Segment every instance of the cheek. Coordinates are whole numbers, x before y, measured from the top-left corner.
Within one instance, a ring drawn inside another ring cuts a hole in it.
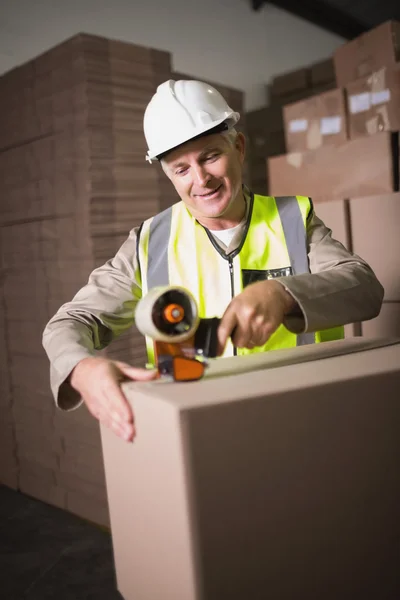
[[[232,185],[235,185],[240,179],[241,181],[241,168],[240,164],[238,160],[233,160],[230,164],[228,170],[227,168],[227,173]]]
[[[182,196],[186,196],[190,194],[190,182],[184,178],[171,178],[171,181],[179,195]]]

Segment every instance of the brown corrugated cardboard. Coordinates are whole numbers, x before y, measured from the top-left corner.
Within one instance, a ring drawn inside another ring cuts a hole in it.
[[[247,134],[248,145],[247,149],[249,157],[250,167],[251,172],[253,172],[258,160],[264,159],[263,167],[265,168],[265,158],[269,156],[275,156],[284,153],[286,150],[285,140],[283,131],[279,132],[266,132],[261,129],[257,131],[252,131]]]
[[[279,133],[283,131],[283,116],[282,107],[279,105],[273,105],[269,106],[265,106],[246,113],[247,134],[254,133],[266,133],[277,132]]]
[[[362,336],[368,338],[375,338],[400,337],[400,302],[384,302],[382,306],[380,314],[374,319],[362,323]]]
[[[3,406],[0,410],[0,447],[3,453],[10,455],[15,453],[16,447],[15,427],[13,421],[13,417],[11,409],[4,409]]]
[[[104,467],[102,457],[101,445],[98,449],[98,458],[94,457],[94,453],[86,456],[84,455],[80,457],[73,457],[65,453],[62,453],[59,460],[60,471],[76,476],[83,480],[100,486],[104,486]]]
[[[272,80],[270,89],[273,96],[281,96],[292,92],[310,87],[310,68],[305,67],[298,69],[275,76]]]
[[[55,473],[60,467],[60,458],[59,454],[52,452],[50,448],[46,449],[36,448],[32,448],[28,446],[23,443],[19,443],[17,452],[19,461],[29,461],[29,463],[53,470]]]
[[[56,480],[58,485],[69,491],[77,491],[96,498],[101,503],[106,501],[106,490],[104,476],[102,481],[95,482],[79,476],[79,475],[62,470],[59,470],[56,474]]]
[[[400,60],[400,23],[397,21],[387,21],[339,47],[334,53],[333,57],[335,66],[336,79],[337,85],[341,87],[359,78],[370,74],[386,66],[393,66],[396,62]]]
[[[105,495],[102,503],[97,496],[92,496],[79,491],[68,491],[66,497],[66,506],[67,510],[82,518],[98,525],[102,525],[108,529],[110,528],[110,517],[106,497]]]
[[[310,87],[293,91],[289,93],[277,96],[275,96],[271,93],[269,83],[266,87],[266,100],[273,106],[283,106],[308,98],[313,95],[322,93],[333,89],[337,87],[334,81],[330,82],[326,82],[314,87]]]
[[[312,87],[315,87],[325,83],[335,82],[335,74],[333,58],[329,56],[329,58],[323,60],[315,63],[311,65],[310,69],[311,79],[311,83]]]
[[[368,136],[348,141],[338,145],[324,146],[316,150],[291,153],[277,157],[272,157],[267,160],[269,174],[270,194],[275,195],[299,195],[312,196],[314,201],[323,201],[354,196],[363,196],[390,193],[399,189],[399,168],[398,135],[383,132],[372,136]]]
[[[246,124],[247,128],[246,132],[247,142],[246,152],[247,156],[247,183],[254,192],[268,194],[268,188],[267,175],[265,167],[265,157],[277,155],[285,153],[286,149],[283,127],[283,122],[282,107],[279,105],[275,106],[266,106],[256,110],[246,113]]]
[[[54,404],[47,406],[35,406],[37,407],[28,406],[14,402],[13,409],[13,414],[15,426],[21,429],[26,429],[30,426],[34,430],[41,431],[41,435],[45,436],[47,432],[51,432],[53,427],[55,409]]]
[[[314,95],[307,99],[283,107],[285,130],[286,147],[288,152],[318,148],[323,145],[344,142],[347,138],[346,106],[343,88],[338,88],[318,95]]]
[[[383,68],[366,77],[347,84],[346,89],[347,93],[349,136],[353,138],[369,134],[375,134],[380,131],[400,131],[400,66],[393,68]]]
[[[50,389],[49,364],[41,344],[43,329],[49,318],[85,284],[92,269],[110,259],[126,239],[130,229],[175,201],[170,184],[159,166],[145,164],[146,145],[143,133],[144,110],[158,84],[171,78],[171,57],[169,53],[91,35],[79,34],[38,57],[0,77],[0,250],[1,264],[0,331],[6,321],[9,341],[5,347],[0,340],[0,406],[16,424],[16,437],[0,443],[3,453],[21,459],[21,487],[33,495],[51,501],[55,476],[64,469],[81,474],[71,491],[77,507],[86,482],[96,480],[104,485],[104,471],[99,464],[101,449],[98,423],[82,409],[72,415],[55,411]],[[122,337],[103,355],[143,365],[145,361],[144,338],[131,329],[130,336]],[[93,449],[82,456],[67,451],[75,441]],[[231,90],[232,105],[244,98],[237,90]],[[53,500],[58,504],[72,504],[63,491],[63,500]],[[16,464],[8,461],[7,480]]]
[[[350,214],[352,233],[353,250],[367,261],[373,269],[385,290],[385,301],[393,301],[400,302],[400,241],[399,234],[400,212],[400,193],[367,197],[350,198]]]
[[[14,461],[11,462],[8,457],[1,456],[0,459],[0,483],[12,489],[17,490],[18,488],[18,472],[19,474],[17,463]]]
[[[27,475],[33,477],[47,485],[52,485],[56,483],[55,475],[56,469],[46,466],[41,465],[40,463],[25,457],[19,457],[20,476]]]
[[[350,224],[348,200],[338,200],[333,202],[318,203],[314,208],[316,215],[324,222],[326,226],[332,230],[332,237],[341,242],[347,249],[351,251],[351,245]]]
[[[25,471],[22,471],[19,478],[19,488],[21,492],[28,495],[59,508],[66,508],[66,491],[53,483],[50,483],[46,481],[40,480],[37,476]]]
[[[204,381],[186,384],[163,382],[125,385],[124,390],[135,411],[138,434],[133,444],[127,444],[103,427],[102,436],[118,587],[125,600],[210,600],[254,598],[325,598],[334,580],[335,597],[368,598],[400,595],[398,568],[400,440],[398,433],[400,370],[400,344],[376,348],[363,338],[216,361]]]
[[[18,482],[18,465],[17,448],[14,425],[12,421],[12,415],[11,410],[0,407],[0,483],[17,490]]]
[[[352,323],[354,324],[349,324],[345,325],[344,330],[346,340],[348,338],[358,337],[362,335],[361,328],[361,324],[359,323]]]
[[[42,430],[36,425],[30,428],[28,424],[26,423],[22,425],[18,424],[15,425],[15,432],[18,448],[24,448],[31,456],[36,451],[49,453],[53,453],[59,455],[64,451],[61,438],[53,428]]]

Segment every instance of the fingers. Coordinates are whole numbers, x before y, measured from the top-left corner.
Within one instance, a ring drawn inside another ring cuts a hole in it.
[[[233,301],[225,313],[221,321],[218,332],[219,350],[219,355],[223,354],[227,342],[230,336],[232,336],[232,343],[238,348],[244,348],[253,349],[256,347],[263,346],[269,339],[279,324],[273,316],[268,314],[257,314],[253,307],[242,305],[238,302]]]
[[[229,338],[233,335],[232,343],[235,343],[234,339],[236,336],[236,329],[238,325],[237,317],[236,312],[228,307],[222,318],[218,328],[217,334],[218,340],[218,356],[222,355],[225,349],[226,344]]]
[[[133,425],[134,421],[133,413],[132,409],[125,396],[120,386],[119,382],[110,377],[103,384],[100,398],[102,399],[105,412],[112,420],[114,423],[122,425],[129,424]]]
[[[116,364],[125,376],[132,380],[139,381],[149,381],[155,379],[158,375],[157,369],[146,369],[134,367],[116,360]]]
[[[96,358],[86,362],[79,374],[79,379],[75,383],[75,387],[80,393],[90,413],[104,425],[109,428],[120,437],[127,441],[133,441],[136,435],[136,431],[132,409],[121,388],[121,381],[125,378],[138,381],[150,381],[157,377],[157,370],[151,370],[132,367],[128,364],[121,361],[112,361],[105,359]]]
[[[84,399],[87,406],[92,415],[98,419],[103,425],[111,429],[113,432],[126,441],[133,441],[136,434],[136,430],[132,410],[129,404],[117,383],[112,380],[103,383],[102,387],[98,390],[94,390],[94,393]]]

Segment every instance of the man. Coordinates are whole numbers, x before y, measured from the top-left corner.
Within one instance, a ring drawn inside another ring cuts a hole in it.
[[[223,317],[218,332],[220,356],[270,350],[343,337],[343,324],[371,319],[379,313],[384,291],[369,266],[359,257],[350,253],[331,237],[331,232],[316,216],[311,200],[305,197],[272,198],[255,195],[242,184],[242,170],[245,153],[245,137],[233,129],[239,118],[214,88],[199,81],[168,81],[159,86],[145,112],[144,131],[149,150],[146,160],[160,160],[165,173],[174,186],[182,201],[133,230],[114,258],[91,274],[88,282],[69,303],[62,306],[46,327],[42,342],[50,360],[52,389],[59,407],[66,410],[76,407],[83,401],[93,415],[125,440],[133,440],[135,434],[134,417],[120,387],[122,378],[144,381],[155,377],[154,370],[134,368],[126,364],[96,356],[95,352],[133,324],[136,302],[153,286],[167,284],[182,285],[191,291],[198,303],[201,317]]]

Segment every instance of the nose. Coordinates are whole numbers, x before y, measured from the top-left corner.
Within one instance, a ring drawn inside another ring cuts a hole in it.
[[[203,165],[198,164],[194,166],[194,179],[196,183],[200,186],[204,187],[209,181],[211,177],[211,176],[207,171],[204,165]]]

